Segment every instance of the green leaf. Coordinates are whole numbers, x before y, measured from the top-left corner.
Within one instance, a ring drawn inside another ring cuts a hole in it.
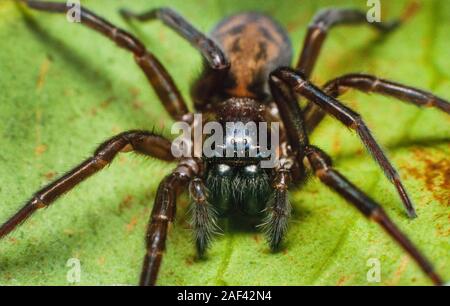
[[[11,0],[0,1],[0,223],[7,219],[41,186],[87,157],[105,139],[127,129],[157,129],[170,136],[171,121],[129,54],[104,38],[80,25],[67,23],[65,16],[22,10]],[[188,222],[186,197],[180,200],[176,223],[171,230],[158,284],[166,285],[367,285],[368,259],[375,258],[381,261],[381,285],[431,284],[412,260],[375,224],[371,223],[317,180],[313,178],[300,190],[292,194],[294,213],[283,250],[272,255],[260,233],[252,230],[230,228],[214,242],[206,260],[197,261]],[[81,284],[137,284],[144,251],[144,234],[158,183],[174,166],[129,155],[121,155],[110,167],[81,185],[49,208],[38,212],[26,223],[0,243],[0,285],[36,284],[45,285],[68,284],[66,275],[71,269],[65,265],[71,257],[81,260]],[[422,110],[384,97],[351,92],[341,99],[362,114],[397,167],[416,205],[419,217],[413,221],[407,218],[394,189],[366,153],[357,137],[331,118],[326,119],[312,137],[312,142],[331,154],[338,169],[385,207],[389,214],[431,260],[446,280],[450,279],[450,192],[450,121],[448,116],[433,109]],[[328,39],[313,78],[317,84],[347,72],[365,72],[432,91],[445,98],[450,99],[450,39],[450,1],[420,1],[420,9],[405,25],[384,39],[368,27],[344,27],[333,30]],[[201,58],[189,45],[160,23],[126,25],[117,13],[117,9],[125,6],[138,10],[164,5],[172,6],[206,33],[224,16],[243,10],[258,10],[271,15],[288,29],[293,42],[295,54],[299,53],[307,25],[317,10],[326,6],[365,7],[365,1],[199,1],[137,1],[84,0],[85,5],[112,22],[134,32],[161,59],[187,98],[191,82],[201,71]],[[386,20],[401,15],[409,1],[382,1],[382,18]]]

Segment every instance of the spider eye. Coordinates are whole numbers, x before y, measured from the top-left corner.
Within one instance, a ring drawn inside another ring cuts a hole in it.
[[[256,165],[251,165],[244,167],[244,172],[248,174],[254,174],[258,172],[258,166]]]
[[[219,164],[218,163],[217,168],[218,173],[223,174],[224,174],[228,173],[231,169],[231,167],[225,164]]]

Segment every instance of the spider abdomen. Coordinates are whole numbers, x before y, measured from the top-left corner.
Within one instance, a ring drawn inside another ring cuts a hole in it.
[[[211,38],[221,46],[230,63],[230,67],[219,86],[209,81],[216,72],[207,68],[194,86],[194,100],[222,101],[232,97],[241,97],[250,98],[264,102],[269,100],[271,96],[268,86],[269,73],[278,67],[290,65],[292,56],[291,42],[285,30],[271,18],[262,14],[254,12],[248,12],[231,16],[220,22],[211,33]],[[209,93],[209,97],[204,96],[205,91]]]

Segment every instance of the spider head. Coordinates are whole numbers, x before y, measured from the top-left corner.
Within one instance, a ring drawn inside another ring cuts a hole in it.
[[[234,209],[249,215],[256,215],[264,209],[271,190],[270,179],[273,169],[269,167],[264,167],[263,161],[270,160],[273,153],[271,149],[272,139],[268,125],[264,119],[265,109],[263,105],[254,100],[246,98],[232,98],[218,105],[215,114],[215,125],[213,138],[205,137],[203,149],[211,148],[211,152],[205,152],[204,160],[206,165],[206,184],[210,194],[210,201],[216,205],[220,213],[224,213]],[[207,134],[210,130],[206,123],[204,127]],[[222,131],[217,134],[217,130]]]
[[[260,165],[261,161],[270,159],[271,155],[275,153],[272,149],[276,147],[273,135],[268,122],[264,119],[266,110],[264,105],[252,99],[246,98],[231,98],[218,105],[215,115],[216,121],[205,123],[206,134],[214,130],[214,132],[205,138],[203,147],[207,150],[205,159],[210,163],[240,167]],[[216,125],[211,129],[207,124]],[[249,167],[251,173],[254,167]]]

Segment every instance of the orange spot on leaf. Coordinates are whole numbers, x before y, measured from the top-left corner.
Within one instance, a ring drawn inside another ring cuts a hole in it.
[[[40,145],[38,145],[35,149],[35,154],[37,155],[41,155],[46,152],[46,151],[48,147],[46,145],[42,144]]]
[[[51,180],[52,179],[56,176],[56,172],[50,171],[52,172],[48,172],[44,174],[44,176],[47,180]]]
[[[130,233],[135,227],[137,223],[138,219],[136,216],[133,216],[130,222],[127,224],[126,229],[127,233]]]
[[[437,158],[431,155],[423,149],[419,148],[413,148],[413,151],[415,159],[423,163],[423,168],[412,167],[405,163],[404,168],[408,174],[417,179],[424,181],[427,190],[431,192],[437,201],[447,207],[450,207],[450,159],[447,157]]]
[[[47,58],[45,58],[40,67],[37,83],[36,87],[39,92],[43,87],[45,83],[46,77],[48,73],[50,66],[50,60]]]
[[[131,195],[126,195],[123,199],[119,206],[119,211],[122,212],[126,209],[128,209],[132,207],[133,196]]]

